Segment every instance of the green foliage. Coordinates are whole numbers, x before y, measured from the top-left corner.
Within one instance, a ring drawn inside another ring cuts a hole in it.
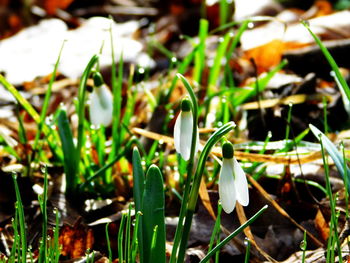
[[[314,135],[323,145],[325,149],[331,157],[333,160],[339,172],[343,179],[344,179],[346,175],[347,177],[346,181],[347,183],[346,187],[348,192],[350,191],[350,171],[342,155],[337,149],[333,143],[329,140],[327,136],[322,133],[321,131],[311,124],[309,124],[310,129]]]
[[[58,125],[58,129],[60,137],[64,159],[64,168],[66,179],[66,194],[69,195],[74,194],[76,189],[78,181],[77,172],[78,166],[75,153],[76,152],[76,148],[73,141],[73,137],[72,132],[70,128],[69,122],[65,108],[61,108],[59,111],[57,121]]]
[[[164,211],[165,203],[164,199],[163,180],[162,175],[158,167],[154,165],[151,165],[147,172],[146,177],[146,182],[142,200],[142,211],[143,215],[142,222],[143,254],[144,262],[152,262],[151,259],[157,259],[157,263],[165,263],[165,222]],[[153,249],[152,246],[152,241],[154,234],[154,230],[156,226],[156,237],[153,243]]]
[[[208,253],[200,262],[200,263],[204,263],[210,260],[211,257],[220,249],[225,245],[233,238],[239,234],[241,232],[248,226],[256,220],[268,207],[266,204],[263,208],[262,208],[254,215],[243,224],[239,227],[233,232],[223,240],[215,247],[210,251]]]

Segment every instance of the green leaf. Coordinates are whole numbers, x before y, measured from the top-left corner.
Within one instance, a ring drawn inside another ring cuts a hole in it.
[[[252,217],[239,227],[233,232],[218,244],[215,248],[208,252],[208,253],[200,262],[200,263],[204,263],[210,260],[211,257],[220,249],[225,245],[233,238],[239,234],[241,232],[248,226],[254,222],[268,207],[266,204],[264,207],[263,207]]]
[[[260,92],[264,90],[269,82],[275,74],[279,71],[287,64],[287,60],[282,60],[281,63],[271,70],[267,75],[263,77],[258,79],[257,82],[253,83],[251,89],[242,89],[241,87],[235,96],[233,102],[234,106],[238,106],[240,105],[250,98],[256,95],[257,91]]]
[[[329,140],[327,136],[314,126],[311,124],[309,124],[310,129],[314,135],[318,140],[322,141],[324,147],[333,160],[339,172],[343,179],[347,176],[347,181],[346,179],[347,185],[347,189],[349,193],[350,191],[350,183],[349,185],[350,177],[350,171],[344,160],[342,155],[337,149],[335,145]],[[346,167],[347,171],[344,171],[345,167]]]
[[[135,205],[135,212],[142,211],[142,199],[144,191],[145,185],[145,179],[144,172],[142,167],[140,154],[137,147],[134,147],[133,152],[132,162],[133,166],[133,194]],[[138,231],[139,248],[140,252],[140,262],[143,263],[143,252],[142,223],[139,224]],[[139,218],[140,222],[142,222],[142,217]]]
[[[72,158],[75,159],[78,164],[76,164],[77,172],[79,169],[79,164],[81,157],[81,151],[84,145],[85,139],[85,128],[84,124],[85,118],[85,107],[86,103],[85,99],[87,82],[93,67],[97,63],[99,58],[98,55],[94,55],[90,60],[85,69],[82,75],[78,91],[78,111],[77,109],[78,117],[78,126],[77,145],[75,155],[77,155],[73,158],[73,153],[71,153],[71,158]],[[67,158],[66,155],[65,158]]]
[[[143,215],[142,222],[143,240],[144,262],[151,262],[150,259],[153,258],[157,258],[157,263],[166,263],[165,248],[165,237],[164,206],[165,202],[164,199],[163,180],[162,175],[158,167],[154,165],[151,165],[147,172],[146,179],[145,189],[143,195],[143,202],[142,209]],[[156,241],[153,250],[151,244],[155,226],[157,226],[157,236]]]
[[[142,205],[142,198],[144,190],[145,184],[145,178],[144,173],[141,162],[141,157],[137,147],[135,146],[133,150],[132,162],[133,166],[133,192],[136,212],[141,211]]]
[[[66,110],[62,107],[59,111],[57,120],[58,124],[58,130],[62,146],[64,157],[64,169],[66,177],[66,194],[68,195],[73,194],[76,188],[77,182],[76,177],[76,173],[78,166],[76,159],[76,149],[74,145],[72,132],[69,125],[69,121],[67,117]]]
[[[346,95],[347,98],[350,102],[350,90],[348,85],[346,81],[342,75],[337,64],[336,63],[334,59],[328,50],[324,45],[320,39],[312,32],[307,23],[308,22],[302,21],[302,23],[312,36],[324,55],[328,62],[334,72],[335,76],[334,76],[340,89],[341,89],[342,93]]]
[[[216,56],[214,60],[214,63],[210,71],[209,77],[208,94],[209,95],[210,95],[214,92],[213,88],[217,83],[218,77],[219,79],[220,70],[222,66],[222,60],[225,56],[226,52],[229,42],[231,39],[231,33],[227,33],[224,37],[222,42],[219,45],[217,49]]]

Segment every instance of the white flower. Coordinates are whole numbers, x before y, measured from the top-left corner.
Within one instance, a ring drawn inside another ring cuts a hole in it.
[[[92,92],[90,96],[90,120],[92,124],[96,126],[101,125],[108,126],[112,123],[113,113],[113,97],[111,92],[107,86],[103,82],[102,77],[100,73],[95,73],[94,78],[94,87]]]
[[[234,210],[237,200],[242,206],[247,206],[249,202],[248,183],[244,172],[240,165],[237,161],[233,155],[233,147],[231,143],[227,142],[224,143],[222,148],[223,154],[223,160],[221,169],[219,177],[219,195],[221,203],[223,209],[226,213],[230,213]]]
[[[181,111],[175,123],[174,130],[174,142],[176,151],[181,155],[183,159],[187,161],[190,157],[192,137],[193,131],[193,115],[191,111],[191,102],[187,99],[183,99],[181,105]],[[198,128],[197,131],[196,147],[195,152],[198,152],[199,138]]]

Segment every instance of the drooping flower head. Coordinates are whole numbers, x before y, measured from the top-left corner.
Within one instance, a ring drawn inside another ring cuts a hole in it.
[[[92,124],[96,126],[101,125],[108,126],[112,123],[113,113],[113,97],[111,92],[108,88],[104,83],[102,75],[98,72],[95,72],[93,76],[94,84],[93,90],[90,96],[90,120]]]
[[[237,161],[234,156],[234,152],[233,145],[229,142],[225,142],[222,147],[222,152],[223,158],[222,165],[219,177],[219,195],[220,199],[223,209],[226,213],[230,213],[234,210],[237,200],[242,206],[247,206],[249,202],[249,197],[247,180],[244,172],[240,165]]]
[[[191,146],[193,130],[193,115],[191,109],[191,102],[188,98],[184,98],[181,103],[181,111],[175,123],[174,130],[174,142],[176,151],[181,155],[184,160],[189,160],[191,151]],[[197,135],[196,146],[195,153],[198,149],[199,138],[198,129],[197,130]]]

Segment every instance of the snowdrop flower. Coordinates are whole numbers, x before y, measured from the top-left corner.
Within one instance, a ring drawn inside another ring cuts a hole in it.
[[[244,172],[240,165],[235,158],[234,155],[233,145],[229,142],[225,142],[222,147],[222,151],[223,159],[222,165],[219,177],[219,195],[221,202],[223,210],[227,213],[231,213],[234,209],[237,201],[243,206],[247,206],[249,202],[248,186],[246,177]]]
[[[108,126],[112,123],[113,111],[113,97],[111,92],[108,88],[104,83],[102,76],[99,72],[96,72],[93,77],[94,81],[94,87],[92,92],[90,96],[90,120],[92,124],[96,126],[101,125]]]
[[[175,123],[174,130],[174,142],[176,151],[180,154],[185,161],[189,160],[190,156],[193,130],[193,115],[191,109],[191,104],[190,99],[186,98],[181,101],[181,111]],[[197,130],[197,134],[196,147],[195,152],[198,152],[199,138],[198,128]]]

